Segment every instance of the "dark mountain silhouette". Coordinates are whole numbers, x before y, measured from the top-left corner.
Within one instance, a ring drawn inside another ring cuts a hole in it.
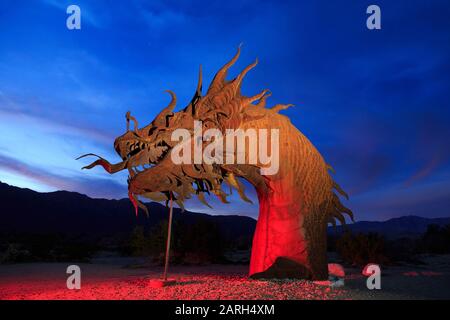
[[[149,212],[148,219],[141,210],[136,218],[131,202],[127,199],[116,200],[100,199],[92,199],[85,195],[75,192],[61,191],[42,193],[27,189],[8,185],[0,182],[0,233],[31,233],[35,234],[56,233],[75,236],[80,235],[91,238],[128,234],[137,226],[150,227],[155,225],[168,217],[168,208],[158,203],[151,202],[147,204]],[[174,208],[174,222],[179,221],[188,224],[193,224],[200,220],[205,220],[215,222],[224,236],[231,239],[253,234],[256,223],[255,219],[245,216],[232,215],[222,216],[215,216],[187,211],[183,212],[178,208]]]
[[[118,236],[122,234],[128,234],[138,225],[148,228],[160,222],[168,217],[168,208],[158,203],[148,203],[149,218],[141,211],[137,218],[134,214],[134,209],[128,199],[115,200],[99,199],[92,199],[85,195],[74,192],[60,191],[45,193],[41,193],[28,189],[15,187],[0,182],[0,233],[32,233],[36,234],[59,233],[70,235],[83,235],[89,237]],[[450,223],[450,218],[436,218],[432,219],[415,216],[405,216],[381,222],[369,221],[361,221],[356,223],[329,229],[330,234],[342,233],[347,228],[354,232],[377,232],[389,238],[408,237],[416,237],[424,233],[430,224],[445,225]],[[256,221],[250,217],[234,215],[211,215],[186,211],[182,213],[180,209],[174,208],[174,220],[189,224],[193,224],[202,219],[216,223],[223,235],[230,239],[236,239],[240,237],[251,237],[255,229]]]
[[[393,218],[382,222],[374,221],[362,221],[344,226],[337,226],[336,229],[329,227],[329,234],[340,234],[347,229],[354,233],[370,233],[368,232],[378,233],[389,239],[402,238],[402,237],[409,238],[415,238],[420,236],[425,233],[429,225],[445,226],[450,224],[450,217],[440,218],[427,218],[411,215],[409,216],[404,216],[397,218]]]

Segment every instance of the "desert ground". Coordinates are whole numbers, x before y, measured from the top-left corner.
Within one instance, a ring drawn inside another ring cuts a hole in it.
[[[176,284],[161,288],[149,287],[149,280],[160,278],[163,267],[147,264],[143,259],[117,258],[94,259],[91,263],[76,264],[81,267],[81,290],[69,290],[66,286],[67,277],[66,268],[71,263],[32,263],[0,265],[0,300],[23,299],[41,300],[46,299],[170,299],[322,299],[450,299],[450,256],[427,256],[422,259],[425,263],[421,265],[405,265],[382,268],[381,290],[369,290],[366,286],[366,279],[358,268],[346,268],[345,286],[340,288],[331,287],[309,281],[288,279],[284,280],[252,280],[247,277],[248,266],[244,265],[171,266],[170,277],[176,279]]]

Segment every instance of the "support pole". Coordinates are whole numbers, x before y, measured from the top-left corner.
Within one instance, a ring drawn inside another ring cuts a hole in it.
[[[170,251],[171,239],[171,232],[173,213],[173,205],[172,192],[170,192],[170,206],[168,224],[168,228],[166,244],[165,263],[163,278],[164,281],[167,281],[167,277],[169,262]]]

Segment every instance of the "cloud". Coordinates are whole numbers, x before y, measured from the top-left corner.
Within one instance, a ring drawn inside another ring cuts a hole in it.
[[[44,117],[40,117],[37,115],[33,115],[16,111],[8,110],[0,110],[0,115],[4,121],[15,123],[16,126],[22,130],[26,130],[29,126],[36,126],[49,133],[52,133],[60,135],[69,135],[81,137],[105,145],[111,145],[114,139],[112,134],[95,127],[68,122],[54,120],[50,120]]]
[[[414,169],[404,183],[405,186],[410,186],[432,176],[437,173],[448,165],[450,158],[450,150],[448,146],[450,134],[450,128],[442,113],[427,111],[425,112],[416,113],[414,118],[412,119],[414,128],[416,133],[413,137],[414,148],[412,152],[416,160],[416,164]]]
[[[182,12],[178,11],[168,8],[158,8],[160,9],[145,7],[141,7],[140,13],[142,16],[145,22],[150,28],[152,30],[159,32],[165,28],[172,28],[183,23],[185,21],[186,17]]]
[[[427,217],[437,217],[450,216],[450,182],[444,180],[437,182],[431,182],[408,188],[406,188],[401,184],[394,185],[378,189],[366,194],[351,198],[350,205],[355,214],[356,220],[384,220],[405,215],[415,215]]]
[[[3,154],[0,154],[0,169],[7,172],[27,178],[46,186],[51,190],[60,190],[75,191],[90,195],[91,197],[112,198],[122,198],[126,196],[126,186],[110,179],[103,179],[96,177],[92,178],[88,176],[84,177],[76,176],[78,177],[55,174],[48,170],[39,167],[31,166],[29,164]]]

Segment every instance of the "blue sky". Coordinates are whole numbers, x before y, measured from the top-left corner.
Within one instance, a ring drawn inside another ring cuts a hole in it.
[[[292,103],[297,105],[284,112],[300,130],[308,136],[336,171],[335,178],[350,195],[350,201],[345,202],[355,213],[357,220],[380,220],[410,214],[432,217],[450,216],[449,94],[450,90],[450,3],[445,1],[118,1],[21,1],[3,0],[0,7],[0,181],[45,192],[62,189],[85,193],[94,197],[119,198],[126,196],[126,173],[111,177],[101,170],[81,171],[82,162],[74,160],[78,155],[89,152],[100,154],[112,161],[120,161],[112,147],[113,139],[125,131],[124,113],[130,109],[142,125],[147,124],[170,99],[164,90],[171,89],[178,94],[180,109],[188,103],[195,89],[199,64],[203,65],[205,83],[209,83],[217,69],[233,55],[238,45],[243,42],[243,52],[230,77],[258,57],[260,64],[247,75],[242,92],[250,96],[266,88],[272,90],[271,103]],[[223,205],[213,200],[214,212],[194,202],[188,203],[188,209],[220,214],[231,213],[257,216],[257,205],[250,206],[234,198],[231,205]],[[382,30],[370,31],[366,28],[366,7],[371,4],[380,5],[382,14]],[[66,7],[75,3],[81,7],[81,30],[71,31],[66,28]]]

